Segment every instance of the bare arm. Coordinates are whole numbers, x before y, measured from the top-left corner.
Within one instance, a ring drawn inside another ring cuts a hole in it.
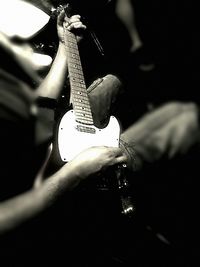
[[[126,162],[126,157],[119,148],[99,147],[93,147],[86,150],[81,153],[74,159],[63,166],[60,170],[37,186],[26,192],[13,198],[0,203],[0,235],[11,230],[16,228],[20,225],[41,213],[56,202],[59,196],[63,194],[77,186],[81,180],[85,179],[91,175],[104,170],[110,166]]]
[[[65,49],[64,44],[60,43],[58,49],[56,56],[49,72],[43,81],[38,88],[36,92],[38,96],[40,96],[52,98],[57,99],[63,87],[67,74],[68,69],[67,66],[67,58]]]
[[[79,177],[76,176],[76,172],[74,172],[70,165],[66,165],[63,169],[61,169],[56,173],[48,179],[43,182],[41,186],[32,189],[26,192],[11,199],[5,201],[0,204],[0,235],[17,227],[23,223],[29,220],[42,212],[52,205],[57,199],[62,192],[67,190],[73,189],[79,181]]]

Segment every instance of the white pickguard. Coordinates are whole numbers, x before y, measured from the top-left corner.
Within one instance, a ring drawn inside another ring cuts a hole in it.
[[[77,126],[83,127],[83,125],[76,122],[75,119],[74,111],[70,110],[63,116],[60,122],[58,132],[58,147],[60,155],[62,160],[67,162],[71,160],[83,150],[93,146],[103,146],[118,147],[119,145],[120,127],[118,122],[116,118],[111,115],[109,123],[106,128],[101,129],[94,127],[96,126],[84,125],[93,129],[95,133],[91,133],[81,132],[77,130]]]

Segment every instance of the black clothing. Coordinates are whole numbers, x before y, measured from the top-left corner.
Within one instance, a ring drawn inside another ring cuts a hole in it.
[[[0,135],[1,145],[0,162],[1,166],[0,183],[0,201],[5,201],[10,198],[14,197],[31,189],[35,178],[45,158],[47,147],[52,137],[52,129],[54,118],[54,114],[52,110],[45,108],[39,108],[36,104],[35,98],[33,92],[32,81],[28,83],[31,79],[25,69],[23,69],[19,62],[2,48],[0,48],[1,54],[4,59],[0,67],[0,114],[1,128]],[[1,256],[4,266],[23,266],[22,260],[26,261],[22,253],[26,253],[31,243],[35,246],[33,237],[36,233],[35,223],[34,219],[29,226],[30,222],[17,228],[17,229],[5,234],[0,237],[0,250]],[[3,261],[4,256],[6,260]],[[34,253],[31,250],[29,252]]]

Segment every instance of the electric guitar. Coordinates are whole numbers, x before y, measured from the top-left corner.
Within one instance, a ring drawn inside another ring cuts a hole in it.
[[[87,90],[84,78],[79,52],[76,36],[65,28],[65,37],[64,35],[65,46],[67,51],[68,61],[69,79],[71,91],[71,100],[73,108],[74,109],[67,111],[61,119],[58,128],[58,148],[61,159],[65,162],[69,161],[73,158],[79,153],[85,149],[94,146],[103,146],[118,147],[119,145],[120,126],[118,120],[113,116],[111,116],[108,125],[102,129],[95,127],[92,113]]]
[[[71,93],[71,100],[73,108],[65,113],[61,118],[57,127],[56,140],[57,151],[59,155],[59,160],[61,160],[63,164],[71,160],[82,151],[93,146],[100,146],[119,147],[120,125],[118,121],[114,116],[110,116],[107,126],[103,128],[96,127],[94,122],[90,103],[84,77],[77,41],[75,34],[64,28],[65,33],[64,38],[68,59],[68,64],[69,78]],[[122,213],[130,215],[134,209],[129,196],[127,198],[125,191],[127,184],[127,180],[120,177],[118,172],[116,179],[117,188],[124,193],[121,195]],[[124,169],[121,166],[119,170]]]

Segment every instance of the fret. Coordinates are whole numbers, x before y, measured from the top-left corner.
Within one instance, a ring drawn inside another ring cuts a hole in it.
[[[68,61],[70,61],[70,60],[74,62],[77,62],[77,64],[81,65],[80,62],[80,57],[79,56],[74,54],[75,53],[71,53],[69,56]]]
[[[76,111],[75,114],[76,118],[80,120],[84,120],[88,122],[92,121],[93,120],[92,116],[85,116],[82,114],[78,114]]]
[[[81,75],[84,77],[82,69],[78,68],[80,69],[76,68],[72,68],[70,65],[69,68],[69,72],[72,77],[73,75],[73,73]]]
[[[81,82],[82,85],[84,82],[84,76],[82,75],[80,71],[78,72],[74,72],[70,71],[69,77],[72,78],[78,78],[83,81],[83,82]]]
[[[73,51],[70,51],[70,55],[68,55],[69,57],[70,59],[70,57],[75,59],[80,60],[80,56],[78,52],[77,54],[77,52],[74,48]],[[66,46],[67,52],[69,52],[69,50]],[[70,50],[71,50],[71,49],[70,48]]]
[[[89,107],[88,99],[85,95],[85,97],[81,97],[73,96],[73,102],[78,105],[81,106],[83,105],[81,104],[87,105]]]
[[[75,110],[75,116],[80,118],[93,119],[92,113],[91,112],[87,113],[80,111],[79,113],[78,110]]]
[[[71,57],[71,58],[68,59],[68,63],[71,65],[79,65],[81,67],[79,60],[79,59]]]
[[[70,58],[73,58],[79,60],[80,60],[80,55],[78,54],[76,49],[75,48],[71,48],[66,46],[67,47],[65,47],[68,54],[69,59]]]
[[[86,92],[85,93],[85,88],[80,87],[75,89],[75,91],[73,87],[72,86],[71,91],[72,91],[74,95],[79,96],[83,96],[81,95],[89,97],[88,96]]]
[[[82,80],[77,81],[79,80],[74,81],[76,80],[74,80],[70,82],[71,88],[74,92],[79,91],[84,92],[84,90],[87,95],[87,91],[86,86],[82,81]]]
[[[74,94],[76,92],[80,92],[84,93],[84,90],[86,94],[87,94],[85,85],[80,83],[78,84],[73,82],[69,83],[71,84],[71,90]]]
[[[79,75],[81,76],[81,79],[79,79],[81,82],[79,83],[84,84],[85,84],[84,78],[81,73],[80,70],[75,69],[75,71],[73,70],[72,72],[69,68],[69,75],[70,81],[75,82],[76,82],[77,79],[78,81],[78,79],[79,78],[74,76]]]
[[[78,55],[75,51],[70,54],[70,58],[74,59],[75,60],[80,60],[80,58],[79,53]]]
[[[77,107],[90,108],[89,104],[86,102],[86,103],[75,101],[73,101],[73,106]]]
[[[77,69],[81,69],[82,71],[82,67],[80,63],[80,60],[76,58],[68,57],[68,63],[69,67],[75,67],[73,68],[80,67]]]
[[[88,107],[86,108],[90,108],[89,101],[88,102],[86,98],[85,100],[87,101],[83,101],[83,100],[79,98],[77,100],[77,98],[73,96],[72,100],[73,98],[73,104],[84,107],[84,108]]]
[[[68,54],[69,59],[71,57],[72,58],[74,58],[78,60],[80,59],[79,53],[78,55],[76,51],[77,51],[77,49],[70,47],[66,47],[68,46],[65,47]]]
[[[89,108],[90,107],[89,102],[90,101],[86,101],[89,99],[82,100],[84,99],[78,98],[77,99],[74,95],[73,97],[73,102],[77,105],[85,107],[87,106]]]
[[[81,66],[80,66],[76,64],[70,64],[69,67],[69,72],[72,71],[72,72],[76,72],[76,70],[82,72],[82,70]]]
[[[80,75],[81,76],[83,81],[84,81],[84,76],[81,68],[79,67],[80,68],[75,67],[75,68],[71,66],[69,68],[69,73],[70,77],[73,77],[73,74],[78,75]]]
[[[76,101],[76,100],[71,101],[73,102],[73,106],[76,111],[77,106],[78,107],[83,107],[82,109],[83,111],[91,107],[86,103],[88,102],[85,103]],[[81,110],[80,108],[78,109]]]
[[[85,88],[79,87],[78,89],[77,86],[74,90],[73,86],[71,90],[74,92],[74,93],[78,95],[82,95],[87,96],[87,92],[85,92]]]
[[[84,78],[82,74],[76,73],[71,73],[71,76],[75,78],[80,78],[78,79],[84,80]]]
[[[93,120],[92,116],[87,116],[89,117],[85,116],[81,115],[83,114],[77,114],[75,111],[75,117],[80,120],[88,122],[94,121]]]
[[[80,96],[73,96],[73,100],[79,102],[80,103],[84,102],[87,103],[88,101],[88,97],[84,96],[78,97]]]
[[[88,95],[84,92],[79,92],[76,90],[77,91],[72,90],[73,95],[73,99],[78,101],[79,102],[88,102],[89,100]]]
[[[91,123],[93,121],[92,117],[85,117],[81,115],[77,114],[75,114],[77,120],[82,121],[80,122]]]
[[[89,107],[87,106],[88,107],[84,107],[77,105],[76,108],[78,110],[89,112],[91,113],[91,111]]]
[[[87,95],[85,94],[86,95],[81,95],[74,93],[73,94],[73,101],[80,105],[80,103],[85,104],[83,105],[88,105],[89,108],[90,106],[89,99]]]
[[[68,42],[66,46],[68,47],[66,48],[72,49],[70,48],[74,49],[77,48],[77,44],[70,42]]]
[[[81,113],[80,113],[76,111],[75,114],[76,116],[82,118],[91,119],[92,118],[91,114]]]
[[[77,49],[74,47],[66,47],[66,49],[69,54],[69,59],[70,57],[75,59],[80,60],[80,56],[77,52]]]
[[[84,81],[85,80],[77,77],[74,77],[73,74],[70,73],[69,77],[70,79],[70,81],[73,87],[73,84],[76,88],[76,86],[79,87],[84,88],[86,91],[86,86]]]
[[[76,38],[72,37],[72,35],[70,36],[68,36],[68,42],[70,42],[76,44],[77,44],[77,42]]]
[[[76,111],[75,113],[75,117],[80,120],[84,120],[88,122],[92,122],[93,120],[93,119],[92,115],[87,115],[87,116],[83,114],[78,114]]]
[[[85,84],[83,84],[79,83],[81,84],[76,84],[76,85],[74,89],[72,84],[72,88],[75,92],[75,90],[80,90],[81,89],[86,90],[86,88]]]
[[[77,72],[73,72],[69,71],[70,75],[69,76],[72,82],[77,82],[81,84],[85,84],[84,76],[79,72],[81,71]]]
[[[83,119],[85,118],[80,118],[76,117],[76,122],[81,123],[88,125],[93,125],[93,120]]]
[[[76,79],[72,77],[72,79],[70,81],[72,88],[73,86],[74,92],[79,85],[81,88],[85,88],[86,90],[86,86],[83,80],[81,79],[76,78]]]
[[[76,112],[77,116],[78,114],[82,114],[82,116],[91,117],[92,115],[90,111],[86,110],[77,109]]]
[[[88,97],[87,93],[85,89],[86,88],[79,87],[78,89],[77,87],[75,88],[71,87],[73,88],[71,89],[73,93],[76,97],[82,98],[82,96],[85,97],[89,98]]]
[[[72,57],[78,59],[80,59],[80,55],[77,53],[77,49],[68,47],[67,46],[65,47],[67,52],[68,52],[69,56],[68,54],[69,58]]]
[[[77,99],[82,99],[86,101],[88,100],[88,96],[84,91],[82,92],[76,91],[74,94],[74,98]]]

